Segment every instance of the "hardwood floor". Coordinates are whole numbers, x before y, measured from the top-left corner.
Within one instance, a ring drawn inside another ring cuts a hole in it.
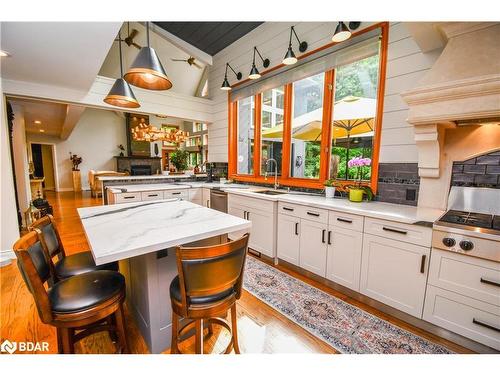
[[[334,349],[244,290],[242,297],[238,302],[238,329],[241,353],[337,353]],[[14,261],[11,265],[0,268],[0,343],[5,339],[13,341],[49,342],[49,353],[57,353],[57,342],[55,329],[40,322],[33,300],[25,285]],[[68,192],[60,193],[47,192],[47,197],[54,209],[54,216],[57,222],[65,248],[69,254],[87,250],[88,246],[76,209],[82,207],[100,205],[101,199],[91,198],[89,192],[77,193]],[[458,353],[468,353],[468,350],[417,328],[352,299],[330,288],[279,265],[279,269],[341,299],[409,331],[445,346]],[[113,353],[115,349],[107,333],[98,333],[83,340],[76,345],[76,352],[81,353]],[[130,349],[132,353],[148,353],[148,349],[133,320],[126,312],[126,323]],[[220,352],[227,344],[230,335],[217,329],[205,341],[205,353]],[[194,337],[182,343],[180,351],[194,353]]]

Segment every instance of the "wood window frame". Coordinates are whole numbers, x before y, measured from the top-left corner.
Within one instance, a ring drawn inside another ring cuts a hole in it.
[[[327,178],[330,166],[331,140],[331,126],[334,107],[333,102],[335,79],[335,69],[325,71],[322,127],[323,131],[321,142],[320,169],[318,179],[290,177],[291,126],[292,118],[293,90],[293,83],[285,84],[282,159],[282,172],[278,179],[279,183],[286,186],[322,189]],[[266,184],[272,184],[275,180],[267,179],[261,175],[261,135],[262,105],[262,93],[256,94],[254,98],[254,133],[253,174],[237,174],[238,122],[238,101],[231,101],[231,93],[229,90],[228,95],[228,178],[243,182],[254,182]],[[380,22],[354,33],[352,37],[380,28],[381,32],[381,43],[379,63],[379,74],[377,90],[377,102],[375,118],[375,133],[372,152],[371,180],[362,184],[370,186],[374,193],[377,193],[378,171],[383,114],[387,61],[389,26],[389,22]],[[299,60],[333,46],[338,43],[331,42],[298,57]],[[279,64],[262,72],[261,76],[267,74],[285,65]],[[351,185],[353,181],[337,180],[341,185]],[[248,81],[248,79],[235,84],[233,88]]]

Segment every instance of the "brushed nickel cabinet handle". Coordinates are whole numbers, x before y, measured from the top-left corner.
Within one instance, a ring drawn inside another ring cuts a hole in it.
[[[342,222],[348,223],[352,223],[352,220],[345,219],[341,218],[337,218],[336,220]]]
[[[495,286],[500,287],[500,282],[485,278],[486,277],[481,277],[480,280],[481,283],[483,283]]]
[[[396,233],[406,235],[407,233],[407,231],[400,230],[386,227],[381,228],[385,231],[393,232]]]
[[[473,323],[480,326],[491,329],[497,332],[500,332],[500,327],[498,326],[492,325],[488,323],[482,321],[475,318],[473,318]]]
[[[421,260],[420,269],[420,273],[425,273],[425,267],[426,255],[422,255]]]

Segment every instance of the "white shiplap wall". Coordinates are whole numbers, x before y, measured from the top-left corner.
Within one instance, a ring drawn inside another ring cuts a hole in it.
[[[227,134],[228,119],[227,112],[227,94],[220,89],[224,74],[225,63],[229,62],[236,71],[241,71],[244,78],[248,76],[252,58],[253,46],[256,45],[263,56],[271,59],[271,67],[281,62],[287,46],[290,26],[294,24],[300,40],[306,40],[309,45],[309,51],[317,48],[329,42],[336,22],[321,23],[317,22],[294,23],[280,22],[266,22],[214,56],[209,75],[209,91],[213,104],[213,121],[209,126],[209,162],[227,162],[228,139]],[[403,23],[390,23],[387,73],[381,146],[380,162],[417,162],[418,158],[412,126],[406,122],[408,107],[400,97],[400,93],[413,87],[434,63],[441,51],[435,51],[423,54]],[[237,82],[231,71],[228,76],[231,83]],[[363,23],[362,28],[370,25],[370,23]],[[298,49],[294,43],[294,50]]]

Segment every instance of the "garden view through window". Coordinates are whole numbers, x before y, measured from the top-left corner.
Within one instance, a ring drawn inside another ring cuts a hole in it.
[[[262,100],[261,129],[261,175],[264,175],[266,171],[270,174],[274,174],[276,166],[274,163],[267,163],[268,159],[273,159],[277,161],[278,175],[281,175],[282,157],[283,133],[284,111],[284,86],[264,91],[261,96]]]
[[[238,114],[237,121],[238,125],[237,134],[238,139],[237,146],[237,174],[253,174],[254,133],[254,96],[248,97],[238,101]]]

